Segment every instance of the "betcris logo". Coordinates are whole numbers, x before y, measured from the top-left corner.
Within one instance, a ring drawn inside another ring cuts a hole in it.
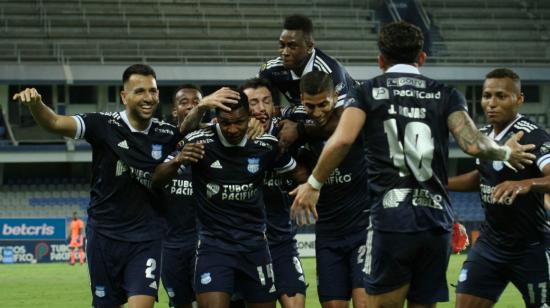
[[[64,240],[66,237],[66,224],[65,219],[30,219],[0,219],[0,240]]]

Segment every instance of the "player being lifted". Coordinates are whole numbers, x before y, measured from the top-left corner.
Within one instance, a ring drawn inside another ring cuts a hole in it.
[[[86,234],[88,263],[94,307],[119,307],[128,301],[128,307],[153,307],[158,290],[162,231],[162,220],[154,205],[157,199],[150,189],[151,175],[154,169],[174,147],[181,138],[176,127],[167,123],[157,121],[153,116],[160,100],[154,70],[146,65],[136,64],[128,67],[123,74],[123,89],[120,94],[125,107],[125,111],[112,113],[90,113],[73,116],[58,115],[44,104],[39,93],[34,89],[27,89],[15,95],[13,100],[18,100],[27,105],[37,123],[46,130],[64,136],[88,141],[92,147],[92,182]]]
[[[405,22],[389,23],[382,28],[378,39],[379,55],[378,62],[383,74],[368,81],[348,94],[345,110],[334,133],[325,146],[317,164],[306,184],[300,185],[292,208],[298,215],[304,209],[307,215],[314,209],[319,197],[319,191],[335,168],[340,164],[362,131],[367,155],[370,197],[371,201],[371,224],[367,232],[366,256],[364,269],[368,308],[403,307],[406,298],[410,307],[434,307],[436,302],[448,300],[446,273],[450,251],[450,234],[453,218],[446,189],[448,146],[448,132],[452,133],[462,150],[469,154],[485,159],[502,160],[520,169],[534,156],[524,152],[533,146],[522,146],[517,143],[518,136],[512,137],[505,146],[500,146],[477,130],[467,113],[465,99],[458,91],[420,74],[417,68],[425,62],[426,54],[422,52],[423,41],[422,32],[416,27]]]
[[[499,68],[488,73],[484,83],[481,103],[489,125],[483,128],[482,132],[502,145],[515,134],[520,133],[524,134],[522,141],[536,146],[532,153],[536,156],[536,163],[519,170],[514,170],[504,165],[501,161],[477,160],[477,170],[449,179],[448,190],[463,191],[480,191],[481,200],[485,213],[485,220],[481,227],[481,234],[474,247],[470,251],[458,278],[456,308],[492,308],[508,283],[512,282],[522,294],[526,307],[547,307],[550,303],[550,226],[544,204],[544,193],[550,192],[550,137],[546,131],[517,112],[524,102],[519,75],[509,69]]]

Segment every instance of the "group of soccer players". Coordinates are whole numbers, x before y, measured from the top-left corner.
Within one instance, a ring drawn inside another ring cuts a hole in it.
[[[85,138],[93,148],[91,199],[86,230],[88,259],[94,307],[153,307],[161,275],[172,306],[189,308],[195,297],[199,307],[229,307],[244,299],[248,307],[274,307],[277,298],[284,307],[304,307],[306,284],[296,245],[294,217],[301,224],[315,218],[318,293],[322,307],[347,307],[351,298],[354,307],[404,307],[434,307],[438,301],[448,301],[446,272],[449,259],[453,212],[446,190],[469,191],[479,189],[487,217],[480,238],[468,257],[458,278],[457,307],[492,307],[509,281],[518,287],[528,307],[543,307],[549,303],[550,229],[543,203],[543,194],[550,191],[550,135],[517,112],[523,101],[519,78],[510,69],[497,69],[488,74],[484,83],[482,104],[490,126],[479,132],[468,115],[464,97],[458,91],[420,74],[419,68],[426,61],[421,30],[402,21],[383,26],[378,39],[379,65],[384,74],[358,85],[338,62],[314,46],[312,22],[302,15],[287,16],[279,41],[281,56],[262,65],[258,77],[246,81],[239,90],[223,88],[205,97],[192,85],[183,85],[173,95],[175,126],[153,118],[159,99],[154,69],[138,63],[125,69],[121,96],[126,111],[63,116],[48,109],[35,89],[26,89],[13,97],[27,105],[40,127],[70,138]],[[447,180],[449,131],[463,151],[478,158],[477,171]],[[272,99],[276,89],[287,99],[289,105],[282,109]]]

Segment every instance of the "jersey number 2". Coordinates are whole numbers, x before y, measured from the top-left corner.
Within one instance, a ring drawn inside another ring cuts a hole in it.
[[[424,123],[415,121],[407,123],[404,132],[403,144],[398,138],[397,124],[396,119],[389,119],[384,122],[384,129],[388,141],[390,156],[395,167],[399,168],[399,176],[404,177],[410,175],[411,170],[416,179],[420,182],[426,181],[432,177],[433,171],[431,165],[433,157],[434,144],[430,127]]]

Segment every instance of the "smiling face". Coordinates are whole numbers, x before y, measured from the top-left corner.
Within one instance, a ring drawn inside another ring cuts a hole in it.
[[[271,93],[268,88],[264,87],[260,87],[256,88],[247,88],[242,91],[247,95],[249,104],[250,115],[261,121],[262,124],[265,131],[268,131],[271,124],[271,121],[274,111],[273,101]]]
[[[306,93],[302,93],[301,98],[302,103],[308,115],[317,125],[321,127],[325,125],[328,121],[332,115],[337,98],[336,94],[329,91],[323,91],[323,92],[313,95]]]
[[[159,104],[159,92],[157,87],[156,80],[153,76],[149,75],[146,76],[137,74],[132,74],[124,84],[124,89],[121,93],[121,97],[126,109],[129,118],[131,122],[135,122],[139,126],[147,126],[150,120],[153,116]]]
[[[185,118],[192,108],[198,105],[198,104],[202,98],[202,94],[198,90],[190,88],[184,88],[179,90],[176,94],[174,98],[174,106],[173,115],[177,122],[177,123],[181,123]]]
[[[489,78],[484,81],[481,105],[488,121],[495,129],[498,132],[505,128],[516,116],[520,107],[522,106],[524,99],[522,94],[517,84],[510,78]]]

